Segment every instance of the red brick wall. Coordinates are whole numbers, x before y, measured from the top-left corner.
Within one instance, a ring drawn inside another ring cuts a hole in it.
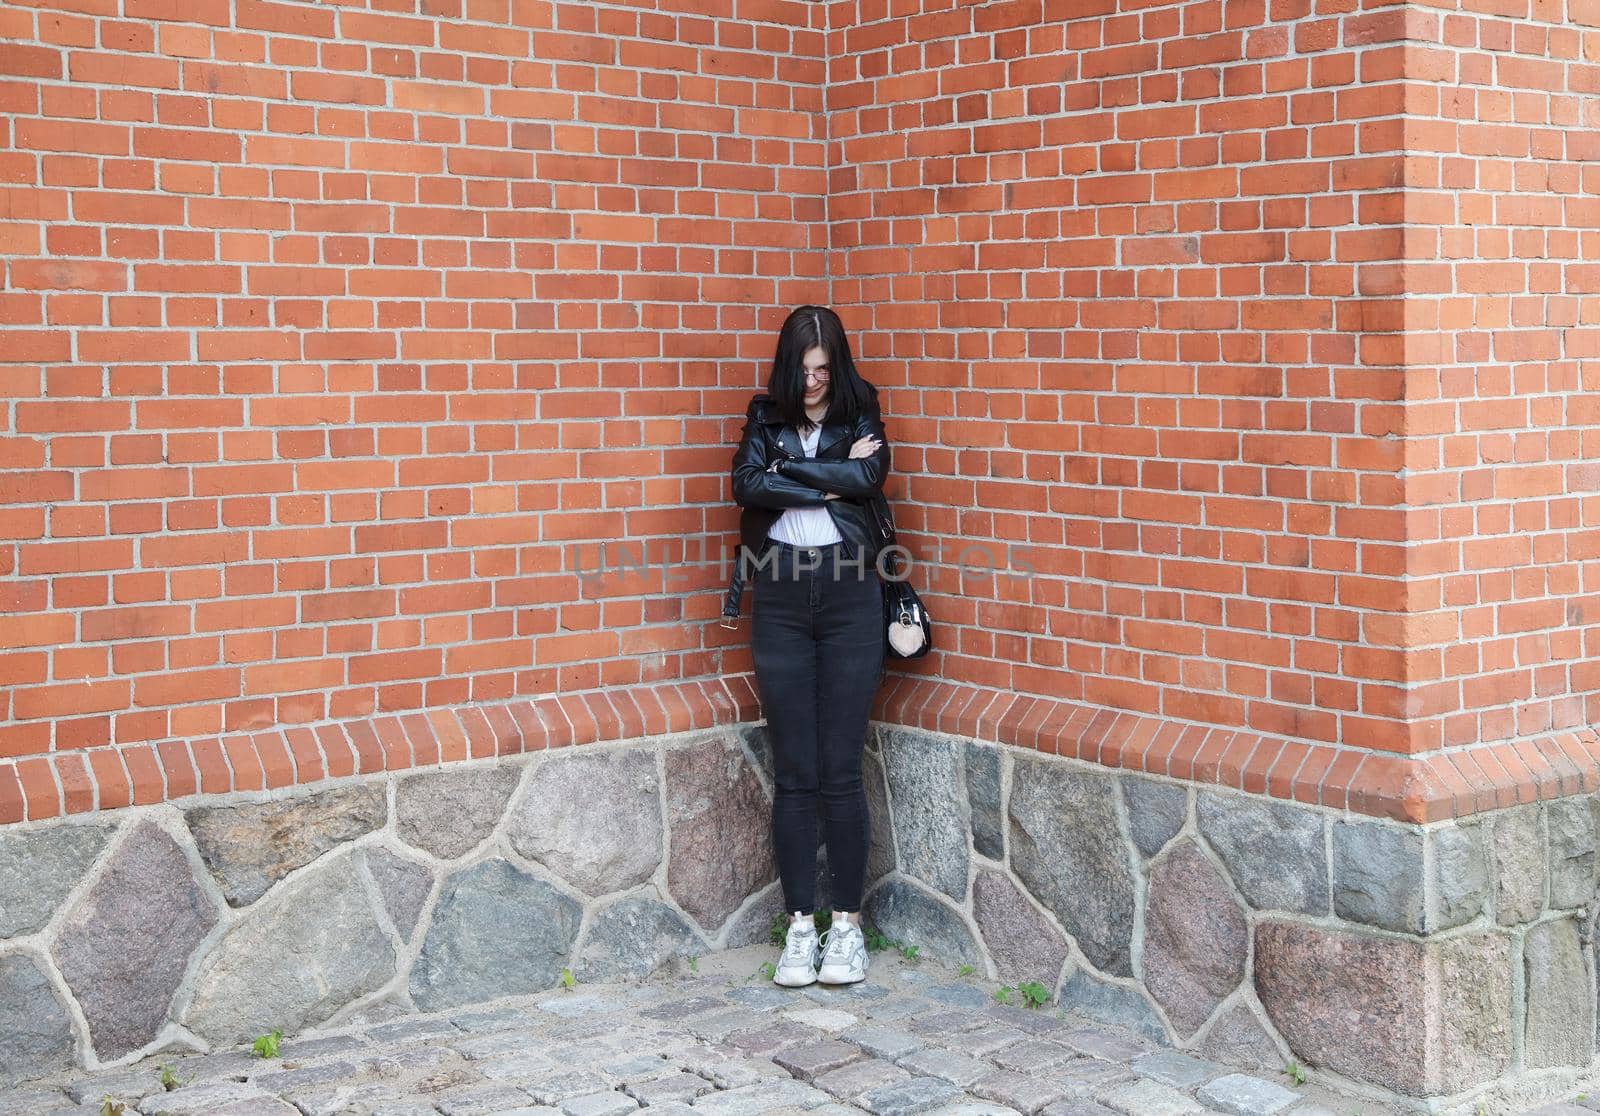
[[[1600,8],[1584,0],[1363,3],[1359,0],[859,0],[677,4],[429,0],[422,15],[299,4],[87,0],[0,10],[0,175],[7,366],[0,409],[0,820],[706,723],[757,714],[742,639],[713,626],[721,584],[715,566],[580,581],[602,541],[625,539],[661,563],[732,542],[726,454],[787,307],[808,300],[839,306],[869,377],[885,387],[901,518],[937,617],[939,650],[886,687],[879,716],[1311,802],[1419,819],[1600,785],[1593,622],[1600,412],[1585,397],[1593,287],[1590,112]],[[1033,574],[985,576],[979,550]]]
[[[648,4],[479,0],[345,6],[236,0],[65,0],[0,8],[0,241],[5,259],[0,391],[0,760],[56,753],[67,766],[22,765],[42,812],[54,781],[81,789],[86,748],[99,781],[157,797],[193,780],[177,773],[203,752],[221,785],[249,785],[255,759],[228,765],[217,739],[298,724],[718,674],[721,656],[694,621],[716,614],[714,567],[664,591],[664,571],[579,583],[601,540],[625,539],[660,564],[707,540],[720,546],[734,519],[725,503],[728,419],[763,377],[784,305],[826,298],[821,11],[785,0]],[[12,769],[0,773],[0,821],[20,814]],[[177,740],[182,758],[162,769],[149,744]]]
[[[1220,3],[1012,2],[953,8],[928,0],[909,18],[889,18],[888,5],[862,0],[860,23],[832,35],[830,82],[834,296],[865,333],[865,354],[907,387],[893,401],[916,448],[897,458],[928,533],[946,540],[1028,543],[1037,578],[994,584],[941,571],[942,619],[962,629],[943,673],[1170,719],[1400,751],[1407,747],[1402,693],[1400,472],[1403,375],[1398,341],[1402,71],[1397,11],[1304,18],[1311,4]]]

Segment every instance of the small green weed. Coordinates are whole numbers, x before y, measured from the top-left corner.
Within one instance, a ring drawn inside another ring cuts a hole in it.
[[[687,962],[690,971],[697,973],[698,969],[699,959],[698,955],[688,955]]]
[[[104,1095],[99,1116],[123,1116],[125,1109],[125,1104],[117,1101],[108,1095]]]
[[[761,964],[759,971],[766,979],[771,980],[775,975],[775,963],[768,961]]]
[[[1291,1061],[1280,1073],[1288,1077],[1296,1086],[1303,1085],[1307,1079],[1305,1074],[1302,1068],[1298,1066],[1297,1062]]]
[[[575,977],[570,968],[562,968],[560,975],[560,984],[563,989],[570,992],[574,989],[576,982]]]
[[[1023,982],[1014,987],[1010,985],[1003,985],[996,989],[994,996],[995,1001],[1001,1004],[1009,1005],[1018,1004],[1017,996],[1021,998],[1021,1005],[1033,1009],[1038,1009],[1049,1001],[1049,988],[1038,982]]]
[[[252,1045],[252,1049],[256,1056],[265,1059],[279,1057],[279,1046],[282,1036],[282,1030],[275,1028],[270,1032],[255,1039]]]
[[[900,953],[906,960],[917,961],[921,959],[919,947],[889,938],[874,926],[862,924],[864,942],[869,952],[883,952],[891,949]]]
[[[1025,1006],[1032,1009],[1038,1009],[1048,1002],[1050,995],[1049,989],[1041,983],[1036,981],[1018,984],[1017,991],[1023,996]]]
[[[958,975],[962,977],[970,976],[976,971],[974,966],[969,963],[962,963],[958,969]]]
[[[158,1066],[158,1081],[165,1091],[171,1091],[179,1087],[182,1083],[171,1066],[164,1063]]]

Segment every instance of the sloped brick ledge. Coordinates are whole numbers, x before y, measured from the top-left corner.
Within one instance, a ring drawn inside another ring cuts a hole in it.
[[[1435,821],[1600,790],[1600,732],[1583,730],[1414,757],[1311,744],[1230,729],[1179,724],[1143,715],[1091,708],[1046,697],[905,675],[890,675],[879,692],[873,716],[882,723],[927,729],[1203,784],[1413,823]],[[637,686],[548,696],[495,705],[434,710],[188,740],[171,740],[28,757],[0,764],[0,824],[141,805],[193,795],[276,788],[353,775],[439,766],[456,761],[713,727],[761,718],[760,704],[751,674],[718,679]]]
[[[1586,729],[1420,756],[1407,756],[1319,745],[1231,729],[1181,724],[1139,714],[1100,709],[1012,691],[902,675],[886,680],[873,713],[882,722],[996,742],[1095,763],[1412,823],[1428,823],[1516,805],[1600,790],[1600,733]]]
[[[555,695],[507,703],[422,711],[215,737],[145,743],[28,757],[0,764],[0,825],[228,791],[266,790],[376,772],[436,767],[456,761],[716,727],[760,718],[760,706],[747,675],[724,679],[666,683]]]

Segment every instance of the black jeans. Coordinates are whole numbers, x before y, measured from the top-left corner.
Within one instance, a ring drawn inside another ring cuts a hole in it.
[[[787,911],[814,911],[818,843],[817,809],[820,804],[831,879],[831,900],[835,910],[860,911],[869,840],[869,817],[861,770],[869,713],[883,674],[886,649],[881,581],[872,563],[858,559],[845,541],[818,547],[796,547],[770,538],[761,546],[753,572],[752,649],[757,685],[773,753],[775,784],[772,822],[777,863]]]

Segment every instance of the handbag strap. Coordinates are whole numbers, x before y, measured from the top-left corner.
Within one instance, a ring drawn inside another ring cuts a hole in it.
[[[884,537],[883,549],[887,550],[897,544],[897,535],[887,498],[881,492],[868,498],[866,502],[880,533]],[[884,564],[886,571],[898,580],[898,554],[889,549],[888,562]]]

